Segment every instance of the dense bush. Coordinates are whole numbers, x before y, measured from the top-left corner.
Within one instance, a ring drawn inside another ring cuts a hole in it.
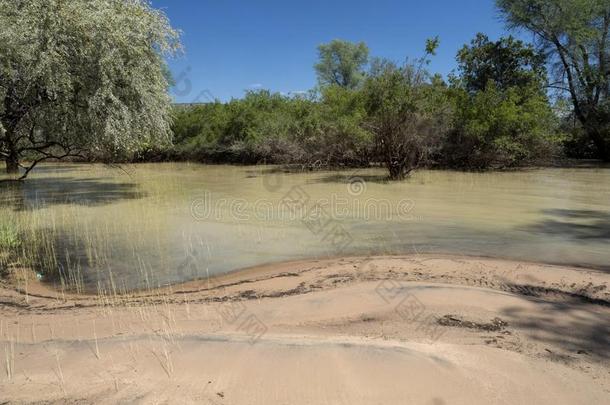
[[[361,125],[365,112],[361,93],[337,86],[329,86],[316,95],[289,97],[267,91],[248,92],[243,99],[235,99],[225,104],[217,102],[193,107],[177,107],[175,113],[175,140],[174,153],[179,157],[201,161],[255,163],[296,163],[311,166],[328,166],[368,164],[369,135]]]
[[[445,96],[446,90],[442,82],[438,79],[430,81],[427,72],[411,64],[399,67],[392,63],[385,63],[383,68],[375,75],[368,79],[363,90],[368,114],[366,122],[374,136],[377,159],[385,165],[392,179],[401,179],[407,176],[415,169],[428,162],[430,157],[443,142],[448,114],[448,101]]]
[[[319,163],[326,166],[351,165],[357,166],[369,163],[371,158],[371,135],[363,126],[366,114],[363,95],[361,91],[348,89],[338,86],[330,86],[322,90],[321,100],[318,104],[319,112],[319,123],[318,130],[313,137],[308,139],[307,151]]]
[[[546,97],[535,89],[512,87],[505,91],[499,90],[491,80],[485,90],[476,92],[472,94],[461,88],[452,88],[455,115],[453,125],[441,154],[441,159],[446,166],[474,170],[517,166],[538,161],[542,158],[549,158],[556,154],[559,137],[556,119]]]
[[[479,35],[458,53],[460,76],[452,78],[449,86],[442,79],[427,72],[428,56],[433,55],[438,44],[438,39],[429,40],[426,47],[426,57],[400,66],[384,59],[373,59],[367,72],[362,71],[363,60],[353,63],[354,52],[342,52],[342,64],[325,64],[325,76],[344,75],[363,78],[348,85],[320,80],[325,84],[306,95],[290,97],[264,90],[248,92],[242,99],[186,107],[176,106],[174,113],[174,145],[171,150],[146,149],[149,155],[208,162],[297,164],[307,167],[365,166],[374,163],[386,165],[391,178],[403,178],[416,168],[427,165],[474,170],[519,166],[553,156],[560,141],[558,124],[560,120],[551,107],[545,91],[543,58],[529,46],[510,38],[492,42],[485,36]]]
[[[491,81],[484,91],[471,93],[457,86],[448,87],[439,79],[411,82],[403,67],[394,67],[377,76],[368,78],[362,89],[354,90],[333,86],[322,89],[319,95],[307,97],[287,97],[265,91],[248,93],[245,98],[224,104],[219,102],[189,107],[176,107],[174,128],[175,140],[172,151],[149,149],[145,159],[152,160],[152,156],[208,162],[298,164],[308,167],[364,166],[373,163],[384,163],[393,178],[401,178],[417,167],[434,163],[441,166],[473,170],[515,166],[535,162],[556,152],[559,140],[557,120],[545,95],[516,88],[500,91]]]
[[[177,107],[175,114],[175,154],[186,158],[207,161],[248,162],[256,162],[259,157],[256,148],[258,143],[271,135],[282,131],[282,125],[288,121],[283,119],[286,100],[279,95],[263,91],[259,92],[250,92],[241,100],[233,100],[225,104],[219,102],[191,107]]]
[[[543,157],[551,157],[559,140],[557,124],[558,120],[550,105],[545,90],[546,80],[545,57],[531,46],[510,37],[492,41],[484,34],[477,34],[470,44],[463,47],[456,56],[460,75],[451,79],[451,98],[454,104],[454,119],[452,128],[439,158],[445,166],[474,170],[503,167],[512,167],[534,162]]]

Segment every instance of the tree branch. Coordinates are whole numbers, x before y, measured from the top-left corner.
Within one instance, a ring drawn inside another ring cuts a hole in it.
[[[574,84],[574,80],[573,75],[568,62],[564,54],[564,49],[559,40],[559,39],[554,36],[553,39],[553,44],[557,47],[558,53],[565,70],[568,80],[569,90],[575,109],[575,114],[584,125],[586,118],[582,112]]]
[[[610,28],[610,13],[605,13],[603,21],[603,31],[600,42],[599,46],[598,55],[600,67],[599,71],[603,78],[602,82],[606,86],[602,85],[597,87],[595,97],[595,103],[598,104],[602,92],[604,87],[606,88],[606,93],[608,90],[608,82],[610,74],[610,69],[606,70],[606,59],[609,55],[606,55],[606,45]]]
[[[23,175],[16,180],[21,181],[26,179],[30,172],[40,163],[46,160],[53,159],[61,160],[66,158],[73,157],[78,157],[83,158],[85,157],[77,152],[75,154],[68,150],[65,154],[61,155],[56,155],[48,154],[32,162],[31,166],[25,167],[27,166],[21,166],[26,169]]]

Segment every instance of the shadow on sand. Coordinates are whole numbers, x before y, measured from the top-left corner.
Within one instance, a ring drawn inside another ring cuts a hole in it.
[[[607,311],[596,311],[595,307],[610,307],[610,302],[581,295],[548,288],[525,285],[512,285],[516,293],[539,304],[542,300],[550,308],[542,313],[533,313],[524,309],[515,307],[507,308],[502,311],[502,319],[506,321],[513,326],[527,330],[534,331],[528,338],[560,348],[561,352],[557,353],[556,350],[546,349],[542,355],[551,359],[569,363],[585,356],[589,359],[604,364],[610,361],[610,318]],[[558,298],[555,303],[553,297]]]

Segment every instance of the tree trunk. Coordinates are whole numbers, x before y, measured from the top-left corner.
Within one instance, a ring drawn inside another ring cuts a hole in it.
[[[13,136],[14,132],[9,128],[5,126],[4,133],[4,139],[2,140],[3,148],[5,153],[6,174],[19,174],[19,156],[15,142],[13,140]]]
[[[593,142],[597,150],[598,157],[606,162],[610,162],[610,146],[608,142],[600,132],[597,128],[588,128],[586,131],[589,137]]]
[[[8,154],[5,159],[6,169],[7,174],[19,174],[19,156],[17,151],[13,142],[7,140],[5,143]],[[7,139],[11,139],[8,136]]]
[[[389,172],[389,176],[391,180],[402,180],[404,179],[406,174],[405,165],[400,162],[394,161],[385,162]]]
[[[16,154],[12,154],[5,159],[6,167],[6,173],[9,174],[18,174],[19,172],[19,163],[18,158]]]

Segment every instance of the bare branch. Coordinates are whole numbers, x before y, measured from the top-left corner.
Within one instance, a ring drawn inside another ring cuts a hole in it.
[[[73,153],[69,151],[62,155],[55,155],[49,154],[36,160],[29,166],[21,166],[26,169],[23,175],[17,179],[20,181],[25,180],[31,171],[40,163],[44,161],[52,159],[61,160],[72,157],[77,158],[84,158],[84,156],[78,153]]]

